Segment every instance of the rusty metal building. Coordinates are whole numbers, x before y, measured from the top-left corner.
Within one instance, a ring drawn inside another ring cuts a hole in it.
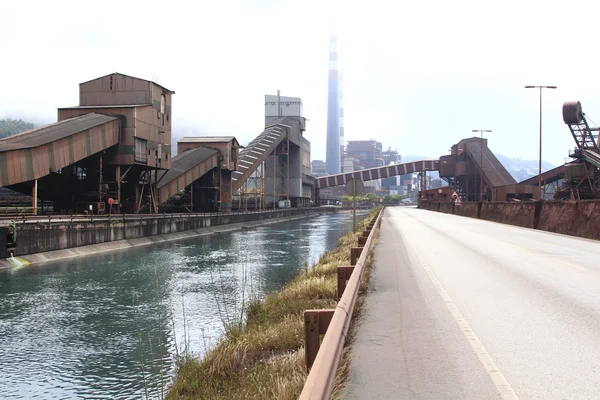
[[[158,171],[169,169],[171,161],[171,104],[173,92],[154,82],[118,73],[114,73],[79,84],[79,106],[58,109],[58,122],[47,126],[0,140],[0,185],[32,196],[32,212],[37,213],[38,198],[52,202],[54,212],[103,212],[107,204],[114,204],[112,212],[135,212],[141,210],[156,212],[158,207],[157,190]]]
[[[94,195],[89,194],[100,190],[100,182],[92,176],[88,176],[88,172],[97,171],[100,165],[101,154],[118,144],[121,126],[118,118],[94,113],[89,113],[82,116],[66,119],[50,125],[8,137],[0,140],[0,186],[8,187],[19,192],[32,195],[32,213],[37,214],[38,195],[43,200],[53,201],[55,210],[68,210],[74,208],[79,203],[93,203],[97,212],[100,200]]]
[[[141,211],[158,212],[158,179],[160,170],[168,170],[171,164],[172,98],[174,92],[154,82],[118,73],[114,73],[79,84],[79,106],[60,108],[58,112],[58,121],[92,113],[96,113],[116,117],[120,122],[120,132],[118,146],[101,154],[102,168],[99,167],[101,188],[97,198],[102,199],[108,197],[113,198],[117,208],[124,212],[136,212]]]
[[[457,191],[463,201],[504,201],[512,199],[526,200],[536,198],[534,188],[528,185],[518,185],[512,176],[500,162],[489,148],[485,138],[472,137],[461,141],[453,146],[450,155],[440,157],[440,176],[448,182],[453,189]]]
[[[239,142],[232,136],[212,137],[185,137],[177,142],[178,155],[172,159],[171,169],[159,177],[158,189],[161,207],[166,210],[195,211],[230,211],[232,207],[232,174],[237,168],[238,164]]]

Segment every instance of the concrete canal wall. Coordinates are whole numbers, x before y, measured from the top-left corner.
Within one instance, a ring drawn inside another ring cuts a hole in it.
[[[8,228],[6,227],[0,227],[0,260],[9,256],[9,254],[7,254],[7,248],[6,244],[8,233]]]
[[[20,257],[37,253],[42,253],[122,241],[131,241],[143,238],[150,238],[189,232],[193,235],[194,231],[226,225],[248,223],[252,222],[312,215],[324,212],[332,212],[315,209],[282,209],[257,213],[225,214],[169,214],[153,216],[146,215],[111,218],[89,219],[82,218],[72,221],[57,221],[17,222],[17,242],[14,251],[14,256]],[[11,254],[4,254],[2,258],[7,258]]]
[[[452,214],[541,230],[593,239],[600,239],[600,200],[584,200],[580,201],[556,201],[534,202],[512,202],[464,203],[457,205],[450,203],[442,203],[430,202],[426,209]]]

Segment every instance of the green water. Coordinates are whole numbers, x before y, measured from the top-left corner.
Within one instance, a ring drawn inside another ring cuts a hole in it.
[[[177,358],[187,352],[199,356],[221,336],[225,323],[239,320],[243,299],[259,297],[282,286],[304,268],[304,263],[313,264],[326,251],[335,247],[338,237],[352,230],[352,214],[340,213],[235,232],[201,237],[177,243],[169,243],[36,266],[0,271],[0,398],[70,398],[107,399],[161,398],[173,377]]]

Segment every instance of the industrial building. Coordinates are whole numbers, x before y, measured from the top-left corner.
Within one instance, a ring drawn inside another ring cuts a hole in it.
[[[504,201],[512,199],[524,200],[533,199],[539,199],[534,186],[524,185],[519,185],[511,175],[495,156],[488,146],[485,138],[471,137],[473,138],[464,139],[452,146],[450,155],[440,157],[440,168],[439,173],[441,178],[446,180],[463,201]]]
[[[384,178],[381,182],[382,190],[387,191],[391,194],[399,194],[400,189],[398,184],[400,177],[390,177],[388,178]],[[382,156],[384,165],[397,164],[401,163],[401,156],[397,150],[392,150],[390,146],[387,150],[382,152]],[[393,190],[396,193],[392,193]]]
[[[221,137],[185,137],[177,142],[177,155],[172,160],[171,168],[159,176],[158,190],[161,210],[192,212],[203,211],[230,211],[232,207],[232,174],[237,168],[238,155],[240,146],[235,137],[231,136]]]
[[[323,176],[328,175],[327,170],[327,163],[321,160],[313,160],[311,163],[311,171],[313,176]]]
[[[171,148],[172,96],[174,92],[154,82],[118,73],[108,75],[79,84],[79,106],[58,109],[58,120],[61,121],[94,113],[100,115],[111,116],[118,120],[120,129],[117,145],[99,155],[99,174],[87,174],[85,179],[98,180],[98,203],[102,202],[109,197],[114,199],[116,211],[129,212],[143,210],[158,212],[157,187],[159,172],[170,169],[171,159]],[[129,184],[123,186],[124,181]]]
[[[0,140],[0,186],[8,188],[32,196],[32,213],[37,214],[38,198],[52,202],[54,211],[75,211],[80,207],[87,210],[90,204],[95,212],[104,211],[104,195],[109,194],[103,174],[108,169],[103,162],[104,155],[118,144],[121,133],[121,124],[119,118],[93,113],[60,121],[54,124],[15,135]]]
[[[355,158],[362,169],[366,169],[379,167],[385,165],[383,157],[382,144],[375,140],[358,140],[354,141],[348,141],[346,146],[345,157]]]
[[[83,212],[102,213],[110,202],[113,212],[134,212],[144,209],[156,212],[158,205],[156,179],[159,171],[170,169],[171,117],[171,97],[175,93],[156,83],[118,73],[114,73],[79,84],[79,105],[58,109],[58,122],[50,125],[19,134],[0,140],[0,185],[32,196],[33,215],[37,213],[38,199],[50,201],[54,212]]]
[[[79,105],[57,109],[59,122],[0,140],[0,186],[31,196],[31,213],[38,214],[38,204],[47,205],[45,212],[82,213],[155,213],[159,211],[230,211],[234,206],[234,195],[237,200],[237,207],[248,207],[248,197],[254,197],[252,207],[309,207],[315,193],[310,161],[310,142],[303,137],[306,121],[302,114],[302,102],[300,98],[265,95],[265,130],[243,149],[234,136],[185,138],[178,142],[178,155],[171,160],[172,91],[154,82],[118,73],[114,73],[79,84]]]
[[[259,170],[257,162],[261,157],[254,159],[252,154],[257,155],[264,148],[272,149],[264,160],[264,166],[260,168],[262,172],[262,179],[254,181],[255,185],[260,181],[264,183],[262,193],[264,197],[263,204],[275,208],[275,204],[284,204],[288,207],[309,207],[314,195],[314,178],[311,172],[310,156],[311,152],[311,144],[303,135],[306,128],[306,119],[303,115],[302,100],[296,97],[281,97],[278,91],[278,96],[270,95],[265,95],[265,131],[261,140],[252,142],[242,151],[246,161],[240,161],[243,170],[246,165],[250,166],[245,172],[251,171],[253,165],[255,170]],[[244,179],[248,185],[252,185],[252,180]],[[251,190],[246,187],[240,195]]]
[[[314,180],[310,171],[310,142],[303,137],[306,121],[303,115],[301,98],[278,95],[265,95],[265,130],[243,148],[234,136],[200,137],[184,137],[177,144],[178,155],[172,160],[171,169],[159,177],[159,191],[161,208],[165,210],[191,211],[228,211],[235,209],[309,207],[314,193]]]

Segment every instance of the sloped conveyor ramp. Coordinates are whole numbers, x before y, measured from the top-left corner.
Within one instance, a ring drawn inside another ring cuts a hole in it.
[[[243,184],[250,176],[261,164],[276,148],[286,136],[286,132],[291,126],[294,121],[288,121],[285,117],[275,121],[262,132],[262,133],[251,142],[239,153],[238,170],[232,173],[232,179],[233,193],[240,189]]]

